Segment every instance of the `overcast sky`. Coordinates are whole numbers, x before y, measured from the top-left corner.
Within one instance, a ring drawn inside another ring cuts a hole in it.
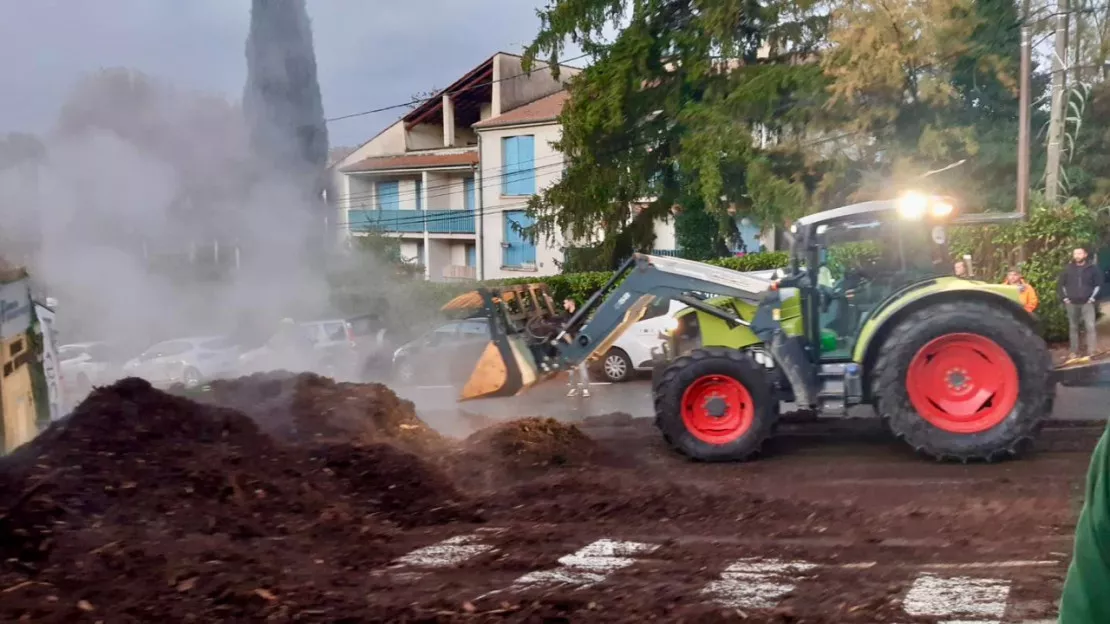
[[[103,67],[125,66],[158,76],[179,86],[221,93],[238,100],[245,80],[244,44],[249,22],[249,0],[0,0],[0,133],[15,131],[43,132],[52,125],[64,95],[81,74]],[[314,31],[320,81],[326,116],[334,117],[403,102],[418,92],[447,85],[496,51],[519,52],[540,26],[534,11],[544,0],[307,0]],[[360,144],[405,111],[397,110],[328,124],[332,146]]]

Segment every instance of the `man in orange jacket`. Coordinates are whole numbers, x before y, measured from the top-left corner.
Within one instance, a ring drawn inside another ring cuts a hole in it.
[[[1020,301],[1023,306],[1028,312],[1033,313],[1039,304],[1039,299],[1034,289],[1021,275],[1017,268],[1009,270],[1004,283],[1009,285],[1018,286]]]

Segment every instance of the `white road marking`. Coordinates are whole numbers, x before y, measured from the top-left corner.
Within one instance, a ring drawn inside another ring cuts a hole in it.
[[[918,567],[928,569],[983,569],[1006,568],[1039,567],[1060,565],[1062,561],[1046,560],[1014,560],[1012,561],[986,562],[956,563],[944,564],[943,563],[923,564]]]
[[[967,577],[942,577],[926,573],[917,577],[903,601],[903,609],[908,615],[953,618],[978,618],[973,620],[945,620],[941,624],[999,624],[1005,612],[1010,590],[1010,583],[1004,580]]]
[[[714,602],[730,608],[749,608],[753,609],[774,607],[782,597],[794,589],[796,580],[804,573],[817,566],[806,562],[786,562],[775,559],[743,559],[727,567],[722,573],[720,579],[711,582],[703,588],[702,593],[710,595]]]
[[[598,584],[605,580],[612,572],[631,566],[636,562],[635,556],[650,553],[657,549],[659,545],[636,542],[628,542],[600,539],[575,552],[557,560],[561,567],[528,573],[514,581],[510,589],[521,590],[548,585],[570,585],[580,588]]]
[[[397,559],[385,570],[378,573],[388,573],[398,580],[416,580],[422,577],[425,571],[457,566],[477,556],[494,551],[494,546],[482,540],[502,533],[505,529],[495,528],[483,528],[469,534],[459,535],[425,547],[419,548]]]

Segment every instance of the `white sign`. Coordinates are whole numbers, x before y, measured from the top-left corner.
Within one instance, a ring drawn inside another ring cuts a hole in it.
[[[35,311],[42,337],[43,351],[42,360],[47,389],[47,398],[49,405],[51,421],[56,420],[62,417],[64,413],[63,399],[59,367],[59,357],[56,350],[54,325],[55,315],[53,311],[47,307],[36,302]]]
[[[0,339],[5,341],[27,330],[31,323],[31,303],[28,283],[25,279],[0,285]]]

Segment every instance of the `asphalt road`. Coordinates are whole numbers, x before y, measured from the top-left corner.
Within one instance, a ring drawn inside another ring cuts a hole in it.
[[[565,379],[561,377],[537,386],[516,397],[457,402],[457,389],[447,386],[422,386],[393,388],[402,396],[414,402],[422,419],[446,435],[463,437],[494,422],[534,416],[550,417],[569,422],[580,421],[590,417],[622,412],[637,418],[653,417],[649,380],[638,380],[617,384],[597,383],[591,384],[591,398],[568,398]],[[1101,420],[1110,416],[1110,388],[1075,388],[1059,387],[1053,420]],[[852,409],[851,417],[867,417],[872,413],[869,407]]]

